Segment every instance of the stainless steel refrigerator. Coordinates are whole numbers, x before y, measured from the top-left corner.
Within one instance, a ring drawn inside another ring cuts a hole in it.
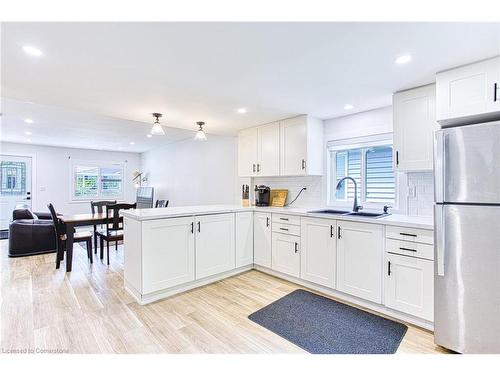
[[[435,343],[461,353],[500,353],[500,121],[444,129],[437,132],[435,150],[435,278],[435,310],[434,325]]]

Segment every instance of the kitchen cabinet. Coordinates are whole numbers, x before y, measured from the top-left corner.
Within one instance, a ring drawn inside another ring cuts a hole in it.
[[[337,289],[342,292],[362,298],[380,304],[382,300],[383,236],[383,229],[382,225],[340,220],[337,223]]]
[[[304,115],[280,121],[280,174],[284,176],[309,175],[323,175],[323,125],[322,121]]]
[[[199,279],[227,271],[235,268],[235,228],[234,213],[228,213],[224,214],[218,214],[201,216],[197,216],[195,225],[196,261],[196,279]]]
[[[239,176],[245,177],[254,176],[256,172],[256,168],[258,157],[258,149],[257,145],[258,141],[258,133],[257,128],[249,128],[251,129],[246,129],[239,132],[238,141],[238,172]]]
[[[385,305],[396,310],[400,311],[431,321],[433,320],[434,300],[434,261],[406,256],[387,253],[385,269],[386,273],[385,282]]]
[[[433,169],[433,152],[434,132],[438,127],[436,120],[435,97],[436,99],[435,84],[396,93],[393,96],[393,138],[394,162],[395,170],[402,171],[424,171]]]
[[[272,269],[294,277],[300,277],[300,237],[286,234],[276,233],[272,233]]]
[[[262,212],[254,212],[254,263],[258,265],[266,267],[271,268],[272,241],[271,238],[271,214],[266,213]]]
[[[143,222],[142,233],[142,246],[144,250],[142,254],[142,276],[143,292],[148,293],[167,288],[180,284],[195,280],[195,245],[193,232],[194,222],[194,217],[186,217],[184,218],[173,218]]]
[[[236,267],[240,267],[250,265],[254,262],[253,255],[254,251],[253,230],[253,212],[239,212],[235,214],[236,226]]]
[[[437,73],[436,77],[437,99],[437,121],[443,125],[454,125],[492,120],[500,117],[500,57],[496,57]]]
[[[336,220],[303,217],[301,221],[301,241],[300,274],[302,279],[313,282],[317,284],[332,288],[335,288],[336,272]]]

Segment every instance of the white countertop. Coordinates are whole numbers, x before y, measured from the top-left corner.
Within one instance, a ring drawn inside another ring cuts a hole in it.
[[[325,218],[381,224],[387,225],[400,226],[432,230],[434,226],[432,217],[422,217],[393,214],[379,218],[356,217],[352,216],[314,213],[310,212],[328,208],[317,207],[313,208],[275,207],[243,207],[239,205],[205,205],[201,206],[188,206],[142,209],[137,209],[122,211],[123,216],[131,219],[140,221],[200,215],[214,214],[218,213],[251,211],[277,213],[312,217]]]

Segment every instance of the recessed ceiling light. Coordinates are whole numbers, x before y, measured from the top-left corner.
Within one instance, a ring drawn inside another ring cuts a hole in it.
[[[27,135],[32,135],[32,132],[28,131],[25,131],[24,134]]]
[[[152,138],[152,134],[147,134],[148,139],[149,138]]]
[[[40,57],[43,54],[41,50],[35,47],[31,46],[24,46],[22,47],[24,51],[24,52],[28,54],[36,57]]]
[[[131,142],[128,144],[132,145],[135,145],[135,142]]]
[[[354,108],[353,105],[349,104],[346,104],[344,107],[345,110],[350,110]]]
[[[398,57],[395,61],[395,63],[401,65],[401,64],[405,64],[411,61],[412,58],[410,54],[409,56],[408,54],[406,55],[402,55]]]
[[[31,119],[29,118],[27,118],[23,121],[26,123],[31,124],[35,122]]]
[[[236,111],[238,112],[236,113],[243,114],[247,113],[247,109],[245,108],[240,108]]]

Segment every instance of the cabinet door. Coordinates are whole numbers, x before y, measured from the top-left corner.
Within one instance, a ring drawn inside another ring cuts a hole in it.
[[[195,280],[194,237],[192,230],[194,226],[194,217],[188,217],[186,218],[173,218],[147,221],[142,224],[142,256],[143,294],[150,293]]]
[[[341,291],[373,302],[382,303],[382,291],[383,231],[381,225],[355,222],[341,221],[337,221],[338,228],[337,237],[337,289]]]
[[[272,233],[272,269],[292,276],[299,277],[300,275],[300,237],[276,233]]]
[[[334,220],[311,218],[302,217],[301,222],[301,270],[300,274],[302,279],[316,283],[331,288],[335,288],[336,262],[336,221]]]
[[[453,119],[465,118],[493,112],[500,111],[500,57],[498,57],[438,73],[436,77],[437,91],[437,120],[444,124],[451,123]]]
[[[238,172],[239,176],[244,177],[253,176],[256,172],[257,164],[258,136],[256,127],[250,129],[246,129],[239,132],[238,141]]]
[[[253,239],[253,212],[240,212],[236,214],[236,267],[240,267],[253,264],[254,260],[253,259],[254,248]]]
[[[279,153],[280,141],[279,136],[280,132],[279,123],[273,123],[264,125],[257,128],[258,132],[258,152],[257,175],[260,176],[279,176],[279,165],[280,151]]]
[[[200,279],[206,277],[230,270],[235,268],[235,228],[234,213],[220,214],[201,216],[196,216],[196,279]]]
[[[405,171],[411,171],[432,170],[433,166],[433,148],[434,132],[437,127],[437,123],[435,119],[435,84],[426,86],[394,94],[393,99],[394,123],[393,133],[394,137],[394,163],[396,170]]]
[[[307,153],[307,118],[303,116],[288,119],[280,122],[281,140],[281,175],[306,175]]]
[[[386,254],[385,300],[385,306],[431,321],[433,321],[434,299],[434,276],[433,272],[434,266],[434,262],[430,260],[426,260],[399,255]]]
[[[254,263],[266,267],[271,268],[271,215],[266,213],[254,212]]]

